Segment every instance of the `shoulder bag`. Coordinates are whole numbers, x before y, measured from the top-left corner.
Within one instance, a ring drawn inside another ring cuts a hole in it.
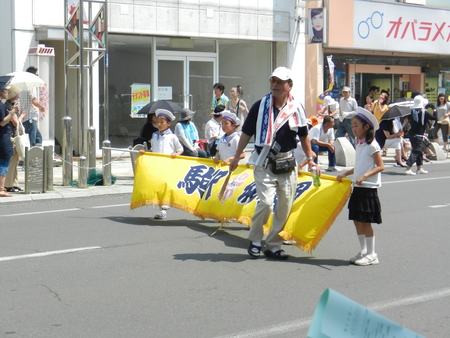
[[[20,157],[25,157],[25,151],[26,147],[30,148],[30,143],[28,134],[26,134],[23,125],[21,121],[19,121],[17,128],[17,136],[15,136],[13,140],[15,148]]]

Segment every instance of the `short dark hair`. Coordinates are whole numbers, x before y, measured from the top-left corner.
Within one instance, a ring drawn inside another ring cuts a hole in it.
[[[221,83],[216,83],[213,85],[213,89],[217,89],[216,88],[220,90],[223,93],[225,89],[225,86]]]
[[[334,118],[328,115],[324,117],[323,120],[323,124],[331,122]]]
[[[377,86],[371,86],[369,90],[369,92],[372,91],[377,91],[378,93],[379,89]]]
[[[36,67],[32,66],[31,66],[27,68],[26,71],[27,72],[34,74],[36,74],[38,70]]]
[[[223,105],[219,105],[215,107],[214,112],[215,114],[216,112],[216,114],[225,110],[227,108]]]

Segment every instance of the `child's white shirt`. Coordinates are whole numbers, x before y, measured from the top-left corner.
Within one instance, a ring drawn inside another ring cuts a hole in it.
[[[362,144],[357,144],[356,147],[355,162],[353,178],[355,180],[359,178],[366,173],[372,170],[375,166],[375,162],[372,156],[375,152],[380,152],[380,147],[374,138],[371,144],[364,143]],[[379,188],[381,185],[381,173],[379,173],[366,179],[365,181],[377,184]],[[377,188],[377,186],[359,185],[354,184],[355,187],[373,188]]]
[[[224,161],[230,157],[234,157],[236,154],[236,152],[240,138],[240,135],[236,132],[235,135],[231,140],[231,141],[227,143],[223,142],[223,137],[227,135],[225,135],[220,138],[217,146],[217,150],[219,154],[219,160]]]
[[[158,137],[158,132],[154,132],[152,136],[151,145],[151,152],[158,153],[170,155],[184,150],[177,136],[173,133],[161,136]]]

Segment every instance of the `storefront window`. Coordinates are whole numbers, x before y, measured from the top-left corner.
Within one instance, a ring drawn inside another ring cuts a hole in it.
[[[109,41],[109,135],[109,139],[113,147],[127,147],[133,144],[133,138],[137,137],[146,120],[141,118],[131,118],[131,85],[136,83],[147,84],[151,84],[151,48],[152,38],[148,36],[116,35],[109,34]],[[100,127],[100,139],[103,139],[103,127]],[[100,121],[102,125],[103,118],[101,115]]]
[[[225,85],[225,94],[230,97],[229,92],[232,86],[242,85],[243,94],[241,98],[246,102],[249,109],[254,102],[260,99],[270,91],[268,79],[272,71],[272,43],[268,42],[244,41],[219,41],[219,81]],[[213,94],[211,86],[211,99]]]

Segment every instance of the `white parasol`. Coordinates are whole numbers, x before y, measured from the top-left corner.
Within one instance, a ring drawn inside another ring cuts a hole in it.
[[[12,80],[11,78],[10,84],[12,84],[23,90],[29,90],[35,87],[42,87],[46,84],[45,83],[42,79],[35,75],[31,73],[27,72],[15,72],[7,74],[9,76],[13,76]]]

